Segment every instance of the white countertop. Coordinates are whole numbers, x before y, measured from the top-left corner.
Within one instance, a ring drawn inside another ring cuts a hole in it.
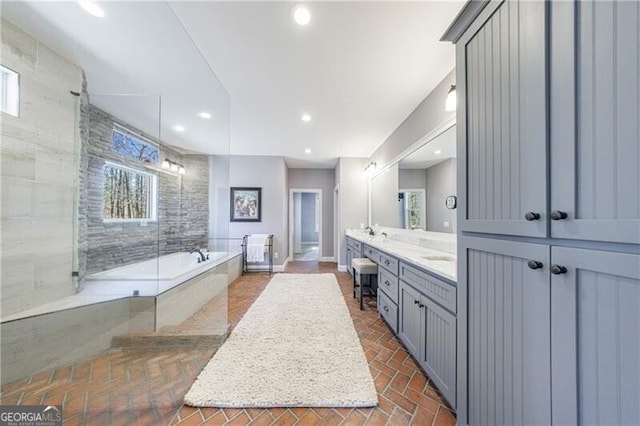
[[[359,230],[347,230],[345,235],[391,255],[411,265],[414,265],[450,281],[457,282],[457,261],[456,256],[446,252],[438,250],[430,249],[426,247],[387,239],[385,242],[381,236],[377,236],[371,237]],[[452,260],[439,260],[427,259],[427,257],[443,257]]]

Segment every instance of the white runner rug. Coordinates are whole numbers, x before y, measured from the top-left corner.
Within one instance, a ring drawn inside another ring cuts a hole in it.
[[[234,329],[228,339],[214,355],[185,396],[184,401],[187,405],[203,407],[241,408],[254,407],[372,407],[378,405],[375,385],[351,318],[334,274],[278,274],[271,281]]]

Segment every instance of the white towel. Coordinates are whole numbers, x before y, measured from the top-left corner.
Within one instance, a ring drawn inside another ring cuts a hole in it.
[[[247,262],[264,262],[265,245],[267,241],[268,235],[264,234],[252,234],[254,235],[249,235],[247,243]]]

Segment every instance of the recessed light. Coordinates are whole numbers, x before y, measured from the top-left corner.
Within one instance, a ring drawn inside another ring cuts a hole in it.
[[[206,119],[210,119],[212,117],[210,113],[203,111],[204,112],[199,112],[198,115],[201,118]]]
[[[293,7],[293,17],[295,22],[299,25],[304,26],[308,25],[311,19],[311,14],[309,8],[304,4],[298,4]]]
[[[302,121],[307,122],[311,121],[311,116],[308,114],[303,114],[301,117]]]
[[[307,148],[307,150],[306,148],[304,152],[307,154],[310,154],[311,153],[311,149]]]
[[[101,18],[105,16],[103,9],[94,2],[90,0],[78,0],[79,5],[88,13],[92,15],[92,16],[99,17]]]
[[[184,127],[180,125],[177,125],[173,127],[174,130],[178,132],[184,132],[185,130],[185,128]]]
[[[442,151],[441,150],[437,150],[433,153],[437,155],[438,155],[442,153]]]

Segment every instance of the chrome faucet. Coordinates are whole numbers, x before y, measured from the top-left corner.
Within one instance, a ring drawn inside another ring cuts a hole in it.
[[[371,236],[374,236],[375,234],[373,229],[369,226],[365,228],[365,231],[368,230],[368,234]]]
[[[200,257],[198,260],[198,264],[199,263],[206,261],[208,259],[208,255],[206,256],[199,248],[190,252],[189,254],[198,253]]]

